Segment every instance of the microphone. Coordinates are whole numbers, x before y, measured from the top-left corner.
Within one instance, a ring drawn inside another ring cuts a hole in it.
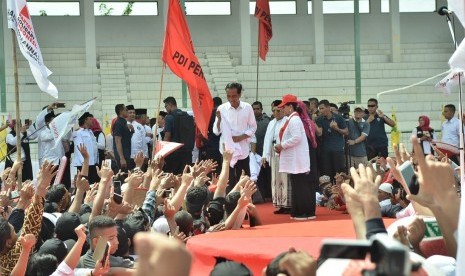
[[[443,6],[439,8],[437,12],[438,12],[438,14],[442,16],[452,14],[452,11],[448,10],[447,6]]]

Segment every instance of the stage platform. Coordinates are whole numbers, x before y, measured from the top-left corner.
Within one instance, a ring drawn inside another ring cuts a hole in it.
[[[338,211],[331,211],[323,207],[317,207],[316,219],[303,222],[291,220],[289,215],[277,215],[273,214],[274,209],[271,203],[256,205],[264,222],[263,226],[226,231],[196,236],[190,239],[187,244],[187,248],[193,255],[194,259],[190,275],[209,275],[215,263],[214,256],[222,256],[245,264],[253,271],[254,275],[261,275],[262,270],[275,256],[291,247],[309,252],[313,257],[318,257],[321,241],[326,238],[354,238],[355,234],[350,216]],[[386,227],[393,222],[392,218],[385,220]]]

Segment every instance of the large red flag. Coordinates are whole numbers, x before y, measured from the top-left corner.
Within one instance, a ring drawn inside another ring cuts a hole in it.
[[[257,0],[255,10],[255,16],[259,21],[259,40],[260,54],[260,58],[265,61],[266,59],[266,55],[268,51],[268,44],[272,37],[272,25],[269,4],[269,0]]]
[[[178,0],[170,0],[169,3],[166,28],[162,56],[162,60],[168,65],[172,72],[182,79],[187,83],[190,96],[196,124],[204,137],[208,138],[208,127],[213,107],[213,101],[201,66],[196,56],[189,30],[183,11]]]

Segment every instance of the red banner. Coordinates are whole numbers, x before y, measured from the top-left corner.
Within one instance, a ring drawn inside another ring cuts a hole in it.
[[[182,79],[187,83],[196,125],[199,129],[204,137],[208,138],[208,127],[213,107],[213,101],[201,66],[195,54],[194,48],[187,23],[185,19],[184,12],[181,7],[178,0],[170,0],[169,3],[166,28],[162,56],[163,62],[167,64],[173,73]]]
[[[259,20],[259,38],[260,54],[260,58],[265,61],[266,59],[266,55],[268,51],[268,44],[272,37],[272,25],[269,4],[269,0],[257,0],[256,3],[255,12],[254,16]]]

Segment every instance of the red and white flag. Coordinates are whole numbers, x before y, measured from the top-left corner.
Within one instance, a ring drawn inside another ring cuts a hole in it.
[[[165,158],[173,152],[182,147],[184,145],[181,143],[172,142],[164,141],[157,141],[155,148],[154,155],[154,159],[158,159],[156,158],[161,157]]]
[[[163,62],[167,64],[173,73],[182,79],[187,83],[196,125],[204,137],[208,138],[208,127],[213,107],[213,101],[201,66],[195,54],[194,48],[187,23],[185,19],[184,12],[180,5],[179,0],[170,0],[169,3],[166,28],[163,47],[162,58]]]
[[[17,37],[18,45],[23,55],[29,62],[31,71],[40,89],[45,92],[58,99],[58,91],[54,84],[49,81],[48,78],[52,73],[44,64],[41,52],[28,9],[26,0],[7,0],[7,8],[8,28],[13,29],[15,32]]]
[[[260,58],[265,61],[267,53],[269,48],[268,44],[272,37],[272,26],[271,17],[270,13],[269,0],[257,0],[255,10],[254,16],[259,20],[259,40]]]

